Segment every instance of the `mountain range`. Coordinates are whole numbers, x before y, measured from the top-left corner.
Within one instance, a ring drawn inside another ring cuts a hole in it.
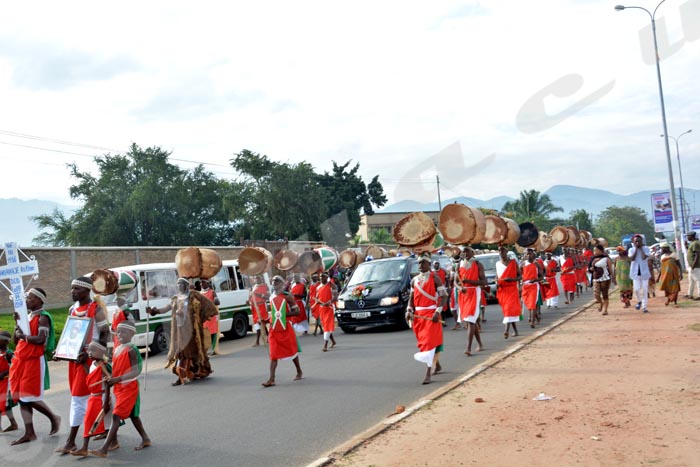
[[[570,212],[577,209],[584,209],[595,217],[609,206],[632,206],[642,208],[651,219],[651,194],[667,191],[663,189],[643,191],[627,195],[622,195],[603,190],[566,185],[556,185],[543,192],[550,197],[554,205],[563,208],[563,213],[558,213],[557,217],[568,217]],[[77,207],[62,205],[54,202],[41,200],[20,200],[12,197],[11,199],[0,199],[0,244],[10,241],[15,241],[21,246],[32,246],[32,239],[40,233],[36,225],[30,218],[39,215],[52,213],[55,208],[70,216]],[[443,200],[443,205],[456,202],[471,206],[500,210],[505,203],[514,199],[507,196],[499,196],[485,200],[469,197],[459,197]],[[388,212],[439,211],[438,203],[422,203],[410,200],[405,200],[390,205],[377,212]],[[686,188],[686,214],[700,214],[695,201],[700,201],[700,190]]]
[[[610,206],[631,206],[643,209],[651,219],[652,214],[651,201],[651,194],[669,191],[664,189],[643,191],[627,195],[622,195],[603,190],[567,185],[554,185],[543,193],[549,196],[554,205],[563,208],[564,212],[555,214],[556,217],[568,217],[570,212],[577,209],[584,209],[595,217]],[[469,206],[500,210],[506,202],[515,200],[505,195],[484,200],[470,197],[459,197],[443,200],[442,205],[458,202]],[[403,200],[377,211],[385,213],[394,212],[439,211],[439,206],[437,202],[429,203],[422,203],[410,200]],[[700,190],[685,188],[686,204],[686,214],[696,214],[698,210],[696,200],[700,201]]]

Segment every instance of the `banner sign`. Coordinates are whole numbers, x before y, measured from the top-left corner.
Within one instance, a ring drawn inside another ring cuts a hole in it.
[[[700,233],[700,214],[696,214],[694,215],[690,215],[689,218],[690,230],[692,230],[696,232],[696,233]]]
[[[674,232],[673,223],[672,206],[670,196],[670,192],[664,192],[662,193],[656,193],[651,195],[651,200],[655,233],[656,232]]]

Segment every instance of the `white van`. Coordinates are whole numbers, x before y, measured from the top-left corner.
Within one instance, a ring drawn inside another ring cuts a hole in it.
[[[177,294],[177,271],[174,263],[154,263],[120,267],[112,269],[132,271],[138,278],[138,285],[127,293],[127,300],[131,314],[136,321],[137,333],[133,339],[133,343],[142,348],[148,346],[153,354],[165,352],[169,349],[171,312],[149,317],[145,308],[154,306],[160,308],[169,304],[171,297]],[[252,316],[248,301],[249,291],[245,288],[243,280],[238,268],[238,260],[223,261],[223,267],[216,276],[210,279],[220,301],[220,330],[225,337],[235,339],[245,337],[252,326]],[[116,293],[104,297],[110,322],[116,309]]]

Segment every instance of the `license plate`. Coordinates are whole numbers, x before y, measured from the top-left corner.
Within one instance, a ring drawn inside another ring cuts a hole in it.
[[[371,316],[370,312],[356,312],[351,314],[351,317],[356,319],[361,318],[367,318]]]

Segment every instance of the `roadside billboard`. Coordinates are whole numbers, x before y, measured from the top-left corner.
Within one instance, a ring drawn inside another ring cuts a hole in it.
[[[674,232],[673,223],[672,206],[670,196],[670,192],[664,192],[662,193],[655,193],[651,195],[651,200],[655,233],[656,232]]]
[[[689,220],[690,230],[692,230],[696,232],[696,233],[700,233],[700,214],[694,214],[696,215],[691,215],[689,216]]]

